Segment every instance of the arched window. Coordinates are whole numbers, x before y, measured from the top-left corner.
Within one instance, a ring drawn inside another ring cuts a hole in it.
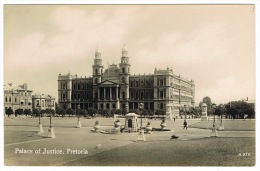
[[[125,110],[125,106],[126,107],[124,103],[122,105],[123,110],[124,108]]]
[[[130,86],[131,87],[133,87],[133,81],[131,81]]]
[[[95,69],[95,73],[97,76],[98,72],[98,69]]]
[[[95,79],[95,84],[99,83],[98,82],[98,79],[96,77]]]
[[[125,77],[122,77],[122,83],[125,83]]]
[[[125,73],[125,68],[123,67],[122,69],[122,73]]]
[[[116,108],[116,104],[114,102],[112,105],[113,110],[114,109]]]
[[[107,103],[106,106],[107,109],[111,108],[109,107],[109,103]]]

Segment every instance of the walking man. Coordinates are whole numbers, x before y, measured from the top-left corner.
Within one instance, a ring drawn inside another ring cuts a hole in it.
[[[185,127],[187,131],[187,122],[185,118],[184,122],[183,126],[184,125],[183,129],[185,129]]]

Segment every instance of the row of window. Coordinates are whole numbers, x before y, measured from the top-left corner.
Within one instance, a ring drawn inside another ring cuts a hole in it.
[[[134,81],[130,81],[130,87],[153,87],[153,81],[151,80],[132,80]]]
[[[41,104],[40,101],[40,100],[36,100],[36,106],[45,107],[49,107],[50,105],[54,106],[55,104],[55,102],[54,101],[50,102],[49,100],[41,100]]]
[[[87,83],[73,83],[73,89],[76,90],[76,89],[81,90],[88,89],[92,89],[92,87],[93,87],[91,82]]]

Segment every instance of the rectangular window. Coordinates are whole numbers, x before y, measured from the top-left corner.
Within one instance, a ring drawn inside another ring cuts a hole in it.
[[[163,98],[163,91],[160,91],[160,98]]]
[[[163,103],[160,103],[160,109],[163,109]]]

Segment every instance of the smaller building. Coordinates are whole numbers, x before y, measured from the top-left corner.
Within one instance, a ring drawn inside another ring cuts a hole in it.
[[[40,109],[42,110],[51,109],[55,110],[55,97],[48,94],[41,94],[39,93],[32,96],[32,108],[35,109]]]
[[[14,85],[11,83],[9,83],[4,85],[4,105],[5,111],[9,108],[11,108],[15,113],[15,110],[19,109],[23,109],[23,110],[27,109],[31,109],[32,111],[32,93],[33,91],[28,89],[28,87],[27,83],[25,83],[21,85]]]

